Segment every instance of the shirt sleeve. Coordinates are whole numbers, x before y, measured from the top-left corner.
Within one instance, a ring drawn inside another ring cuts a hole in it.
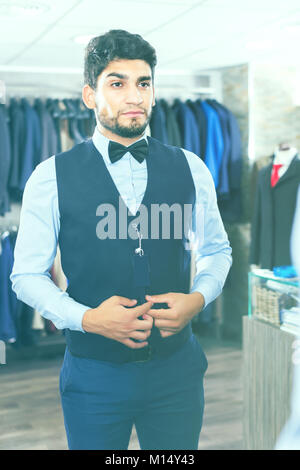
[[[32,173],[26,184],[23,195],[19,227],[14,252],[14,262],[10,279],[12,283],[12,288],[18,299],[34,308],[45,318],[51,320],[57,329],[68,329],[84,332],[82,328],[82,317],[86,310],[90,308],[77,302],[61,289],[52,281],[50,271],[56,255],[60,224],[54,155],[38,165]]]
[[[205,307],[214,300],[222,291],[226,279],[232,263],[232,250],[218,209],[216,192],[212,176],[204,162],[195,154],[182,148],[185,154],[190,167],[194,183],[196,194],[196,199],[192,214],[191,239],[192,240],[191,247],[193,249],[195,262],[195,274],[190,292],[200,292],[204,297],[205,303]]]

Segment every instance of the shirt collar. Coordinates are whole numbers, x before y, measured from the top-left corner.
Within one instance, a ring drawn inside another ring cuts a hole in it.
[[[96,148],[103,157],[107,165],[108,164],[112,164],[109,158],[108,152],[108,148],[110,140],[102,134],[99,130],[97,126],[96,125],[92,138],[93,142]],[[136,141],[136,142],[146,138],[147,137],[146,132]]]

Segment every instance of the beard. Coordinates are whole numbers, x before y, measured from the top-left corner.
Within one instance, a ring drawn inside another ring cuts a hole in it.
[[[119,123],[119,117],[108,118],[106,115],[100,113],[97,108],[97,118],[99,122],[104,128],[121,137],[128,138],[133,138],[138,137],[143,134],[150,121],[151,117],[152,111],[147,116],[146,121],[142,124],[139,123],[139,118],[131,118],[130,123],[126,126]]]

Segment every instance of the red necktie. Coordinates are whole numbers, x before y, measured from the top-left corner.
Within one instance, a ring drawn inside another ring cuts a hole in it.
[[[274,187],[278,181],[279,180],[279,176],[278,173],[279,169],[284,165],[280,164],[273,164],[272,172],[271,177],[271,186]]]

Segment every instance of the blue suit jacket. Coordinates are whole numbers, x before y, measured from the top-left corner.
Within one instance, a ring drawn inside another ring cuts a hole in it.
[[[19,188],[22,192],[29,177],[35,168],[37,162],[41,162],[41,154],[42,134],[41,127],[38,114],[29,104],[24,97],[21,101],[24,111],[26,130],[24,150],[22,156],[22,164],[20,174]]]
[[[228,128],[230,139],[230,151],[228,169],[229,175],[230,189],[235,191],[235,189],[239,190],[241,186],[242,170],[242,158],[241,137],[239,127],[236,119],[233,113],[218,102],[219,107],[223,109],[227,113],[228,121]]]
[[[166,118],[164,110],[159,101],[158,100],[153,108],[150,123],[151,136],[155,138],[161,142],[165,144],[168,144],[168,137],[166,125]]]
[[[23,153],[25,146],[25,133],[26,129],[25,118],[23,109],[20,105],[13,97],[10,101],[10,124],[11,146],[11,164],[9,178],[9,186],[10,194],[14,193],[13,194],[17,199],[21,199],[22,193],[19,189],[19,184],[21,168],[21,164],[23,160]]]
[[[11,282],[9,278],[13,265],[13,254],[9,236],[7,236],[1,241],[2,251],[0,258],[0,339],[6,341],[16,338],[17,335],[16,328],[13,318],[13,310],[17,301],[15,293],[11,290]]]
[[[182,136],[183,148],[190,151],[194,153],[200,157],[200,133],[197,121],[191,109],[187,104],[183,103],[179,100],[175,100],[173,107],[176,114],[177,121],[179,125]]]
[[[229,172],[228,171],[229,161],[231,149],[231,145],[229,131],[229,118],[228,114],[224,108],[220,106],[216,100],[207,100],[207,103],[217,112],[219,119],[221,127],[224,147],[223,152],[220,169],[218,191],[218,197],[224,198],[228,198],[230,194]]]
[[[0,216],[4,216],[6,212],[10,211],[10,206],[8,192],[7,190],[9,174],[11,158],[10,139],[9,129],[8,124],[8,118],[7,111],[4,105],[0,105]]]
[[[219,178],[220,170],[224,148],[224,145],[221,127],[219,117],[216,111],[204,101],[197,100],[198,105],[202,107],[206,115],[207,121],[207,140],[205,160],[204,160],[212,175],[215,185],[217,190],[219,183]]]

